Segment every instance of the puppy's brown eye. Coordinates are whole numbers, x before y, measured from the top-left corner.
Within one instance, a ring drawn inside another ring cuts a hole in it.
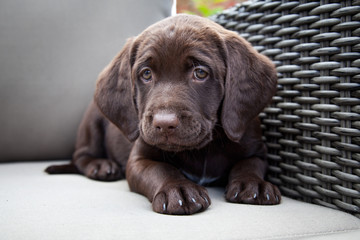
[[[197,80],[204,81],[208,76],[209,75],[208,72],[201,68],[196,68],[194,71],[194,76],[196,79]]]
[[[141,73],[141,77],[144,82],[148,82],[152,80],[152,73],[150,69],[148,68],[144,69]]]

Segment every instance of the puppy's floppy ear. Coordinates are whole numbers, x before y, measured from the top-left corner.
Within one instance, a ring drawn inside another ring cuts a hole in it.
[[[134,141],[139,136],[138,125],[138,118],[133,101],[132,93],[131,72],[131,63],[130,65],[132,46],[135,39],[129,39],[121,51],[100,74],[97,83],[95,94],[95,101],[102,113],[124,133],[130,141]]]
[[[242,137],[246,129],[249,122],[257,116],[270,101],[276,90],[277,76],[275,68],[272,62],[267,58],[256,51],[247,41],[233,33],[229,33],[225,35],[225,46],[227,50],[227,70],[225,82],[225,95],[223,103],[222,114],[221,118],[223,127],[228,137],[232,140],[238,142]]]

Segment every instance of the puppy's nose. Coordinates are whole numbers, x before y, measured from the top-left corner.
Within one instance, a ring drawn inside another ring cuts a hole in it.
[[[177,114],[169,113],[158,113],[153,116],[153,126],[158,130],[165,133],[169,133],[176,129],[179,125],[179,120],[176,115]]]

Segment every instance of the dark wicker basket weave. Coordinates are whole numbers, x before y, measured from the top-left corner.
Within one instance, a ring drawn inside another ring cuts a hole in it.
[[[272,103],[261,115],[265,137],[268,145],[270,167],[268,179],[280,187],[283,195],[298,199],[349,212],[360,218],[360,58],[360,1],[249,1],[214,16],[212,19],[226,28],[237,32],[246,39],[261,53],[272,59],[276,64],[279,76],[277,93]]]

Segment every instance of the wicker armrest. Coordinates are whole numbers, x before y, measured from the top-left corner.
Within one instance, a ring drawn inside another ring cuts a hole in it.
[[[236,31],[245,38],[261,53],[272,59],[276,64],[279,78],[277,95],[273,97],[273,103],[261,113],[263,128],[269,151],[270,170],[268,174],[268,179],[279,186],[285,196],[349,212],[360,217],[360,78],[360,1],[325,1],[249,1],[216,15],[213,20],[228,29]]]

